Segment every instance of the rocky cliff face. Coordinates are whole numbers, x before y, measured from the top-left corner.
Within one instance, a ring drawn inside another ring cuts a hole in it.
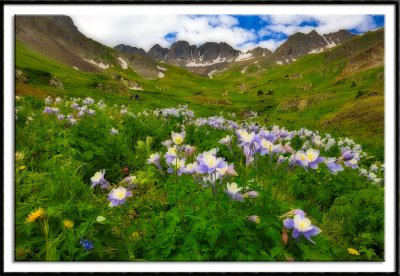
[[[166,55],[167,54],[169,49],[168,48],[164,48],[162,47],[158,44],[156,44],[147,52],[147,56],[154,60],[158,61],[162,61],[165,59]]]
[[[323,35],[320,35],[314,30],[307,34],[301,33],[299,32],[289,36],[288,40],[279,47],[277,49],[274,54],[274,58],[278,64],[286,64],[294,61],[300,57],[312,53],[316,53],[324,51],[325,49],[333,47],[342,43],[350,39],[353,35],[349,32],[345,30],[340,30],[336,32]]]
[[[116,46],[113,48],[119,52],[126,54],[135,54],[146,55],[146,52],[141,48],[133,47],[128,45],[120,44]]]
[[[105,57],[112,55],[112,49],[84,36],[77,28],[70,17],[61,15],[41,16],[21,16],[17,15],[15,19],[15,24],[16,40],[20,41],[35,50],[49,57],[57,60],[63,63],[80,69],[84,71],[98,71],[107,66],[109,62]]]

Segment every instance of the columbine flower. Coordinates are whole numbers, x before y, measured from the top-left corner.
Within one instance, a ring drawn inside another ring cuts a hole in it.
[[[255,151],[253,151],[249,145],[244,145],[243,149],[244,155],[245,153],[246,162],[246,166],[249,166],[254,160],[254,155]]]
[[[354,169],[358,168],[358,160],[355,158],[352,159],[344,162],[345,166],[350,167]]]
[[[50,114],[54,111],[53,110],[51,107],[46,106],[43,112],[43,113]]]
[[[127,197],[131,197],[132,196],[132,192],[121,186],[117,188],[112,190],[108,195],[108,200],[110,201],[109,205],[110,207],[114,207],[125,203]]]
[[[88,115],[94,115],[95,114],[95,110],[91,109],[88,110]]]
[[[88,105],[94,103],[94,99],[89,97],[85,98],[82,102],[83,104],[87,104]]]
[[[219,140],[219,143],[227,146],[230,152],[232,153],[231,143],[232,139],[232,137],[228,135],[227,136]]]
[[[378,166],[376,164],[372,164],[370,167],[370,170],[373,171],[377,171],[378,170]]]
[[[172,141],[177,145],[179,145],[183,143],[184,139],[186,134],[185,131],[183,131],[180,133],[176,133],[172,131],[171,134]]]
[[[62,114],[58,114],[57,117],[58,120],[62,120],[66,117]]]
[[[270,141],[263,138],[262,138],[260,143],[261,147],[261,150],[260,155],[262,155],[262,156],[266,154],[278,153],[282,151],[282,146],[278,144],[279,145],[275,145]]]
[[[45,100],[46,105],[47,104],[51,104],[52,103],[52,99],[49,95]]]
[[[289,230],[293,229],[292,236],[292,237],[296,239],[300,237],[300,235],[304,236],[306,239],[313,243],[316,243],[310,238],[313,236],[318,235],[321,231],[318,227],[314,226],[309,219],[305,217],[305,213],[304,212],[300,210],[302,212],[296,212],[298,213],[294,215],[293,219],[291,218],[286,218],[283,222],[284,227]]]
[[[168,140],[167,140],[161,143],[163,146],[169,148],[171,146],[172,142],[170,139]]]
[[[121,181],[127,183],[129,186],[126,187],[129,189],[136,187],[135,180],[137,179],[136,176],[132,175],[126,177]]]
[[[177,153],[176,148],[174,145],[173,147],[169,147],[167,152],[164,156],[167,164],[169,165],[177,156]]]
[[[159,161],[160,157],[160,154],[158,153],[155,153],[151,154],[149,158],[147,160],[147,164],[154,164],[158,169],[158,170],[162,171],[162,169]]]
[[[330,157],[325,160],[325,163],[327,167],[330,171],[331,173],[335,175],[338,171],[342,171],[344,170],[342,166],[340,164],[336,163],[336,159]]]
[[[318,167],[318,163],[322,163],[325,159],[321,157],[319,157],[319,150],[309,149],[305,152],[301,150],[297,152],[294,156],[296,163],[300,166],[304,168],[308,166],[313,169],[317,169]]]
[[[254,191],[250,191],[245,193],[244,192],[243,197],[248,198],[257,198],[259,196],[258,192]]]
[[[343,160],[344,161],[348,161],[354,158],[355,154],[354,152],[350,150],[342,149],[341,152],[342,153],[338,160],[339,161]]]
[[[58,96],[55,100],[55,102],[56,104],[61,102],[63,100],[59,97]]]
[[[240,192],[241,192],[243,188],[242,187],[238,187],[238,184],[234,182],[232,183],[227,183],[227,188],[225,191],[231,198],[237,201],[241,201],[242,202],[244,201],[244,197],[243,196]]]
[[[361,175],[366,176],[367,176],[368,172],[366,169],[362,168],[360,168],[359,171]]]
[[[72,117],[71,116],[68,120],[71,125],[74,125],[77,121],[78,120]]]
[[[199,164],[197,168],[197,172],[201,174],[210,174],[216,171],[217,168],[221,168],[225,166],[226,164],[222,158],[219,158],[215,156],[217,149],[213,149],[207,152],[204,152],[197,157],[197,160]]]
[[[119,131],[113,127],[114,128],[110,129],[110,134],[113,135],[119,134]]]
[[[249,221],[251,221],[257,224],[261,223],[260,222],[260,218],[256,215],[251,215],[253,216],[248,216],[247,219]]]
[[[97,172],[96,172],[94,176],[92,177],[91,178],[92,185],[91,188],[95,187],[96,185],[100,184],[101,188],[103,189],[108,187],[109,186],[109,182],[104,178],[105,172],[105,170],[101,170]]]
[[[196,172],[196,171],[198,164],[195,162],[187,164],[186,164],[185,168],[183,170],[185,174],[195,174]]]
[[[80,243],[85,249],[85,250],[89,251],[95,248],[94,247],[94,246],[92,241],[85,239],[86,240],[81,239],[80,242]]]
[[[179,176],[184,172],[185,168],[185,159],[174,158],[169,165],[172,166],[168,168],[167,172],[171,174],[171,172],[172,174],[175,170],[178,176]]]
[[[245,130],[241,129],[238,129],[236,132],[237,135],[239,139],[242,143],[238,146],[251,145],[252,145],[256,138],[256,134],[253,132],[249,133]]]
[[[70,220],[63,220],[63,225],[66,229],[70,229],[73,228],[74,224],[74,222]]]
[[[38,219],[39,218],[40,218],[44,217],[45,213],[44,209],[40,208],[37,209],[37,210],[30,213],[26,219],[25,223],[32,223]]]
[[[184,150],[186,156],[190,156],[191,155],[196,151],[196,147],[195,146],[185,145]]]
[[[222,176],[229,175],[237,176],[238,175],[234,168],[234,164],[232,162],[229,166],[226,162],[223,162],[224,166],[216,169],[216,172]]]
[[[360,254],[358,251],[352,248],[348,248],[347,250],[349,254],[359,256]]]

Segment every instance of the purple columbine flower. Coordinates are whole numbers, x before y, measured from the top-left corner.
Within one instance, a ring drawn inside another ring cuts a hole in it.
[[[110,201],[109,206],[111,207],[115,207],[115,206],[124,204],[126,202],[126,198],[132,196],[132,192],[121,186],[117,188],[112,190],[108,195],[108,201]]]
[[[185,145],[184,148],[185,155],[188,156],[192,155],[196,150],[196,147],[195,146]]]
[[[350,167],[353,169],[357,169],[358,167],[358,160],[355,158],[352,159],[348,161],[345,161],[344,164],[345,166]]]
[[[171,138],[173,142],[177,145],[179,145],[183,143],[186,133],[187,132],[183,131],[180,133],[176,133],[172,131],[171,134]]]
[[[169,147],[168,150],[164,156],[165,159],[167,164],[169,165],[176,157],[177,159],[177,150],[175,146],[171,147]]]
[[[88,110],[88,115],[94,115],[95,114],[95,110],[91,109]]]
[[[258,192],[254,191],[250,191],[243,194],[245,195],[242,195],[246,198],[257,198],[259,196]]]
[[[355,154],[352,150],[348,150],[343,148],[341,151],[342,154],[340,158],[339,156],[339,160],[348,161],[354,158]]]
[[[62,114],[58,114],[57,117],[58,120],[62,120],[66,117]]]
[[[185,174],[188,174],[192,175],[196,173],[196,170],[198,166],[197,162],[193,162],[193,163],[186,164],[186,165],[183,170]]]
[[[244,145],[243,150],[246,160],[246,166],[248,166],[254,161],[254,157],[255,151],[248,145]]]
[[[183,172],[184,174],[185,168],[185,160],[184,158],[182,159],[176,158],[168,165],[172,166],[168,168],[167,171],[170,174],[174,172],[175,170],[177,174],[179,177]]]
[[[293,215],[295,216],[293,218],[286,218],[283,222],[284,227],[289,230],[293,229],[292,236],[293,238],[297,239],[301,236],[304,236],[306,239],[315,244],[315,242],[310,238],[313,236],[318,235],[321,231],[318,227],[314,226],[311,222],[310,219],[306,218],[304,212]]]
[[[48,107],[46,106],[43,112],[44,113],[49,114],[53,113],[53,109],[50,107]]]
[[[217,150],[215,149],[210,150],[212,151],[205,152],[197,157],[198,165],[196,171],[201,174],[210,174],[216,171],[218,167],[219,168],[223,168],[226,163],[223,159],[215,156]]]
[[[232,183],[227,183],[227,188],[224,192],[234,200],[242,202],[244,201],[244,196],[239,192],[241,192],[243,188],[242,187],[238,187],[238,184],[234,182]]]
[[[305,152],[301,150],[297,152],[294,156],[294,157],[296,164],[304,168],[308,167],[308,166],[313,169],[317,169],[318,168],[318,164],[324,161],[325,160],[323,157],[319,157],[319,150],[309,149]]]
[[[282,150],[282,145],[278,144],[279,145],[274,145],[271,141],[267,140],[264,138],[262,138],[260,142],[260,147],[261,145],[260,151],[260,155],[263,156],[267,154],[271,155],[274,153],[280,153]]]
[[[71,125],[77,124],[76,123],[77,121],[78,120],[72,117],[68,117],[68,120]]]
[[[246,145],[250,147],[254,145],[253,144],[258,138],[255,133],[255,132],[248,133],[247,131],[242,129],[238,129],[236,132],[238,139],[238,140],[242,143],[238,145],[241,147]]]
[[[136,176],[132,175],[126,177],[121,181],[126,183],[128,184],[127,188],[130,189],[135,188],[136,186],[135,182],[136,178]]]
[[[168,140],[167,140],[161,143],[163,146],[169,148],[171,146],[172,142],[170,139]]]
[[[159,161],[160,157],[160,154],[158,153],[154,153],[152,154],[151,154],[149,158],[147,160],[147,164],[153,164],[157,167],[159,171],[162,171],[162,169],[161,165]]]
[[[101,188],[104,189],[109,187],[109,182],[104,178],[105,172],[105,170],[101,170],[97,172],[96,172],[94,176],[90,178],[92,183],[91,188],[94,188],[96,185],[100,185]]]
[[[52,103],[52,99],[49,95],[45,100],[46,105],[47,104],[51,104]]]
[[[336,163],[336,158],[335,158],[330,157],[325,160],[325,163],[328,169],[329,169],[331,173],[335,175],[338,171],[342,171],[344,170],[342,166],[340,164]]]

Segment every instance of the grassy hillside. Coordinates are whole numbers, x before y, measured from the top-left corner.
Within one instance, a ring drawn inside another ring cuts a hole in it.
[[[86,96],[108,100],[118,104],[127,103],[132,94],[140,94],[141,100],[136,108],[175,106],[179,104],[187,104],[200,115],[209,115],[224,111],[242,114],[249,110],[257,111],[260,116],[260,121],[287,126],[293,128],[300,126],[353,137],[372,149],[374,153],[382,157],[383,135],[383,67],[380,63],[369,66],[364,62],[359,70],[352,70],[354,63],[360,63],[360,57],[381,43],[379,32],[369,32],[329,51],[306,56],[289,65],[280,66],[264,60],[243,62],[214,75],[212,79],[194,74],[180,68],[162,63],[158,65],[166,69],[164,78],[148,79],[142,77],[130,69],[123,70],[117,62],[110,68],[97,73],[86,73],[58,63],[37,53],[18,42],[16,46],[16,67],[24,72],[29,80],[28,84],[17,84],[17,94],[31,93],[45,97],[49,95],[61,95],[77,97]],[[143,91],[130,90],[114,78],[120,76],[141,86]],[[48,74],[53,74],[64,83],[64,90],[48,86]],[[353,107],[360,110],[362,114],[356,110],[352,113]],[[97,89],[99,83],[103,89]]]
[[[16,68],[19,75],[16,84],[16,104],[15,187],[16,225],[15,260],[20,261],[341,261],[384,261],[383,98],[383,65],[370,54],[380,54],[380,41],[358,39],[344,46],[354,54],[343,53],[338,47],[324,53],[308,55],[289,65],[279,66],[266,60],[249,60],[214,75],[212,79],[194,74],[180,68],[162,63],[157,64],[164,75],[160,78],[145,78],[130,69],[122,69],[116,61],[110,68],[95,73],[83,72],[50,59],[20,43],[16,42]],[[260,116],[255,116],[249,111],[257,111]],[[140,100],[132,99],[138,93]],[[225,117],[198,117],[220,115]]]

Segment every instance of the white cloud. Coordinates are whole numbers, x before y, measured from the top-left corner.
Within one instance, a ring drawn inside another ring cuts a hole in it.
[[[238,27],[238,20],[234,17],[226,15],[212,16],[166,15],[161,16],[143,15],[128,16],[124,17],[108,16],[71,16],[80,31],[89,37],[111,47],[121,43],[142,48],[147,51],[155,44],[157,43],[164,47],[169,47],[172,42],[164,37],[170,33],[175,33],[177,40],[185,40],[192,44],[200,45],[207,41],[214,42],[225,42],[229,44],[233,47],[237,47],[247,41],[256,39],[256,35],[254,31]]]
[[[281,32],[287,35],[290,35],[296,32],[302,32],[307,33],[314,29],[320,34],[325,34],[331,32],[335,32],[341,29],[354,29],[360,32],[364,32],[376,27],[371,15],[265,15],[260,18],[269,24],[263,29],[264,31]],[[308,25],[304,26],[298,26],[304,22],[312,22],[310,21],[317,23],[316,27]]]
[[[89,37],[111,47],[121,43],[142,48],[147,51],[155,44],[159,44],[163,47],[169,47],[175,40],[186,40],[192,45],[198,45],[208,42],[225,42],[237,49],[244,51],[257,47],[264,47],[273,51],[285,41],[279,34],[291,35],[297,32],[308,33],[314,29],[321,34],[338,31],[340,29],[354,29],[361,32],[376,28],[372,16],[366,15],[268,15],[260,16],[261,20],[265,22],[265,26],[257,31],[246,29],[241,27],[237,18],[227,15],[150,15],[119,16],[113,15],[76,15],[71,16],[80,31]],[[304,22],[314,22],[316,27],[308,25],[300,26]],[[175,34],[172,38],[164,38],[169,33]]]

